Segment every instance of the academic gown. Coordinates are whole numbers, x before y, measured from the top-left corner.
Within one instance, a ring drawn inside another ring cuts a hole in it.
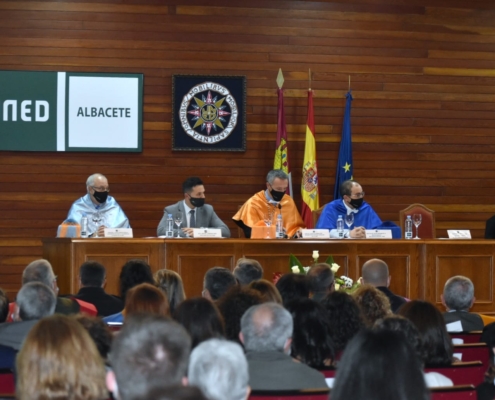
[[[342,215],[344,219],[347,213],[347,209],[344,204],[342,198],[331,202],[326,205],[323,210],[320,217],[317,222],[316,229],[336,229],[336,223],[339,215]],[[350,229],[361,226],[367,229],[375,229],[382,225],[382,222],[376,213],[369,204],[364,201],[362,205],[354,215],[354,222]]]

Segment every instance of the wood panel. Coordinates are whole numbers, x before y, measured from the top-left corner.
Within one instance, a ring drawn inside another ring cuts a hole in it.
[[[236,236],[237,231],[231,219],[239,204],[263,186],[265,173],[272,167],[277,119],[276,76],[279,68],[283,68],[287,127],[296,203],[300,204],[299,184],[304,150],[308,69],[312,71],[318,164],[322,205],[331,200],[349,75],[354,97],[352,112],[354,177],[361,182],[369,200],[383,219],[398,222],[398,211],[417,201],[437,211],[437,236],[445,236],[448,228],[471,229],[474,238],[483,238],[485,220],[495,213],[495,163],[492,158],[495,148],[495,6],[491,0],[416,0],[405,3],[399,0],[332,0],[310,1],[282,0],[239,2],[224,0],[125,0],[64,0],[20,1],[0,1],[0,69],[21,70],[144,73],[143,152],[139,154],[89,153],[78,154],[2,152],[0,162],[0,238],[27,238],[28,246],[0,247],[0,285],[15,292],[21,267],[41,255],[40,238],[53,236],[74,200],[84,194],[86,177],[96,171],[107,175],[114,194],[130,218],[136,237],[154,236],[164,207],[181,199],[181,182],[190,175],[200,175],[205,181],[208,199]],[[241,74],[247,77],[247,149],[246,153],[175,152],[171,151],[171,79],[176,74]]]

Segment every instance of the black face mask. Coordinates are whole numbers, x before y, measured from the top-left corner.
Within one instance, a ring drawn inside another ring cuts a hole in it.
[[[354,208],[358,209],[362,206],[364,199],[365,198],[353,199],[351,197],[350,206],[351,204]]]
[[[272,188],[270,192],[271,195],[274,201],[275,200],[276,202],[280,202],[285,194],[285,191],[277,191]]]
[[[102,192],[94,191],[93,195],[97,202],[101,204],[105,202],[106,201],[108,196],[108,192],[106,191]]]
[[[190,201],[193,206],[196,207],[202,207],[205,203],[205,198],[198,198],[190,197]]]

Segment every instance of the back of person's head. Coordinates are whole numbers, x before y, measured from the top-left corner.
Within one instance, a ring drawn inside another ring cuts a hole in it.
[[[0,288],[0,323],[2,323],[6,321],[9,313],[9,300],[7,295],[5,291],[4,290]]]
[[[154,315],[141,314],[128,317],[122,329],[113,341],[109,358],[114,372],[109,377],[115,376],[117,384],[111,383],[112,379],[108,378],[109,388],[112,392],[118,391],[118,399],[125,400],[133,398],[142,398],[150,388],[182,384],[183,379],[186,375],[191,343],[190,338],[185,329],[179,324],[165,317]]]
[[[259,305],[249,308],[242,317],[241,324],[242,341],[246,350],[256,352],[272,351],[287,352],[289,349],[288,343],[293,333],[293,320],[291,314],[284,308],[280,305],[275,303],[264,303]]]
[[[56,306],[56,297],[54,291],[46,285],[40,282],[31,282],[22,286],[16,298],[16,302],[18,310],[18,315],[20,319],[24,321],[31,320],[36,320],[53,314]]]
[[[233,273],[240,285],[247,285],[254,281],[261,279],[263,276],[263,269],[261,265],[257,260],[253,259],[244,258],[240,258],[237,262],[235,267]]]
[[[208,399],[223,400],[242,400],[246,399],[250,391],[248,384],[249,379],[248,366],[247,361],[242,348],[239,344],[225,340],[215,339],[210,339],[200,344],[192,351],[189,364],[188,373],[189,384],[199,387]]]
[[[154,277],[156,285],[165,293],[168,298],[171,314],[175,309],[181,302],[185,300],[185,294],[182,280],[180,276],[177,272],[171,270],[165,269],[161,269],[155,273]]]
[[[283,304],[282,298],[278,290],[275,285],[271,282],[267,280],[263,279],[259,279],[259,280],[251,282],[247,287],[254,290],[258,291],[261,295],[263,299],[263,302],[274,302],[279,304]]]
[[[425,360],[425,364],[432,365],[449,365],[452,363],[453,351],[452,342],[450,337],[446,330],[445,322],[441,313],[434,305],[426,301],[418,300],[414,300],[403,305],[398,309],[398,314],[410,320],[416,327],[420,333]]]
[[[468,311],[471,307],[474,300],[474,286],[471,280],[467,277],[459,275],[449,278],[445,284],[443,294],[443,299],[446,306],[449,310],[464,311]]]
[[[311,267],[308,272],[308,277],[310,289],[311,293],[323,293],[331,291],[334,284],[334,274],[332,270],[330,265],[325,263],[319,263]]]
[[[191,337],[192,341],[192,348],[195,348],[199,343],[212,338],[223,338],[225,335],[225,331],[223,319],[216,305],[211,301],[201,297],[184,300],[175,310],[173,314],[175,320],[181,324],[187,330]]]
[[[125,308],[124,308],[126,317],[133,314],[146,313],[164,316],[170,316],[169,304],[166,296],[160,289],[148,283],[142,283],[130,289],[127,293],[125,304]]]
[[[282,275],[276,283],[276,287],[281,295],[284,305],[291,300],[298,298],[308,298],[310,293],[308,279],[306,275],[290,273]]]
[[[332,400],[344,400],[355,399],[378,400],[390,399],[399,400],[430,400],[430,395],[425,383],[420,363],[415,354],[403,335],[397,332],[387,331],[369,331],[365,330],[354,337],[348,345],[339,364],[331,396]]]
[[[291,349],[291,356],[314,368],[322,368],[334,359],[335,351],[333,342],[330,335],[331,329],[331,325],[325,310],[321,304],[311,299],[296,299],[286,304],[286,308],[292,315],[294,329],[293,329]]]
[[[234,276],[231,271],[226,268],[220,267],[213,267],[207,271],[204,277],[204,283],[203,285],[204,289],[208,291],[210,296],[212,300],[217,300],[225,294],[229,289],[237,284],[237,282]]]
[[[160,386],[151,388],[146,394],[135,397],[129,397],[128,400],[211,400],[207,399],[199,388],[192,386],[173,385],[175,386]]]
[[[144,261],[139,259],[135,259],[129,261],[123,266],[119,277],[120,291],[121,296],[124,301],[128,290],[137,285],[143,283],[148,283],[153,285],[154,281],[150,266]]]
[[[75,316],[76,321],[81,324],[88,333],[92,339],[96,346],[99,353],[105,361],[110,350],[113,338],[113,334],[108,325],[103,322],[101,318],[96,317],[82,314],[79,314]]]
[[[16,398],[22,400],[69,399],[77,399],[100,400],[108,397],[105,385],[105,370],[104,363],[95,345],[86,330],[72,317],[57,314],[40,320],[30,331],[17,357],[17,379]]]
[[[389,281],[389,269],[387,264],[383,260],[377,259],[371,259],[363,264],[362,271],[362,278],[364,283],[372,285],[376,287],[388,287]]]
[[[106,271],[104,266],[100,263],[96,261],[86,261],[81,265],[79,273],[80,277],[81,285],[87,287],[102,287],[105,281],[106,275]]]
[[[369,285],[361,285],[353,294],[353,296],[361,310],[363,319],[367,327],[372,327],[377,320],[383,318],[391,313],[391,306],[389,300],[384,293],[380,291],[373,286]]]
[[[23,272],[22,279],[22,283],[23,285],[30,282],[40,282],[51,288],[55,279],[56,279],[51,265],[47,260],[43,259],[39,259],[34,261],[27,265]]]
[[[243,315],[251,306],[261,304],[263,301],[260,293],[254,290],[239,286],[235,286],[228,291],[217,303],[220,312],[224,320],[225,326],[225,337],[229,340],[239,342],[240,322]]]
[[[348,342],[359,332],[365,327],[364,322],[361,315],[361,311],[354,298],[345,292],[340,291],[336,291],[329,294],[322,302],[322,304],[325,309],[331,324],[331,330],[330,334],[335,346],[335,351],[338,352],[344,350]]]

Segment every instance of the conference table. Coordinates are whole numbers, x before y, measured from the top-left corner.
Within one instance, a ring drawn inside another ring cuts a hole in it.
[[[43,257],[50,261],[57,275],[61,294],[77,293],[78,289],[78,271],[81,264],[89,259],[101,262],[107,269],[106,292],[119,295],[118,277],[122,266],[130,259],[142,259],[149,263],[153,271],[165,268],[178,272],[182,278],[187,297],[201,296],[204,274],[209,268],[220,266],[233,270],[238,258],[245,257],[258,260],[264,268],[264,279],[272,280],[275,273],[290,273],[289,257],[292,253],[305,265],[312,265],[312,252],[318,249],[320,256],[319,262],[324,262],[330,254],[340,266],[337,276],[346,275],[353,279],[360,278],[362,264],[371,258],[380,258],[387,262],[392,278],[390,288],[395,293],[410,299],[426,299],[440,306],[443,287],[448,278],[455,275],[468,276],[474,283],[476,300],[472,311],[488,314],[495,313],[495,303],[493,294],[495,242],[486,240],[350,240],[312,240],[304,239],[293,240],[207,239],[193,239],[183,238],[171,239],[149,238],[120,239],[100,238],[90,239],[70,238],[45,238],[43,242]]]

